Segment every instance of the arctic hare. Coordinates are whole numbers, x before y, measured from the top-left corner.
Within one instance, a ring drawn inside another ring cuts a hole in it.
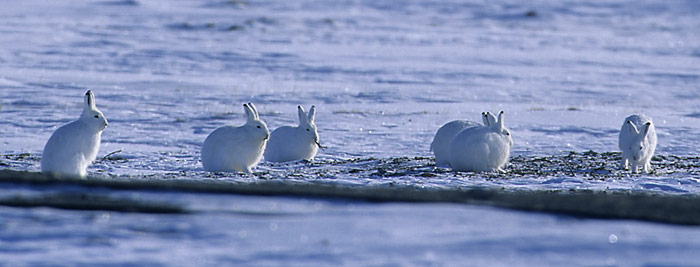
[[[449,165],[450,153],[450,144],[454,137],[464,129],[482,125],[475,122],[466,120],[454,120],[445,124],[438,129],[430,146],[430,151],[434,152],[436,166],[444,166]],[[483,112],[482,115],[483,126],[490,126],[493,120],[494,122],[495,118],[491,113]]]
[[[320,145],[319,138],[314,120],[316,110],[315,105],[311,107],[307,114],[302,107],[298,105],[298,111],[299,125],[295,127],[293,126],[283,126],[276,129],[271,134],[264,153],[265,160],[273,162],[282,162],[300,160],[310,160],[314,158]]]
[[[513,142],[510,132],[504,125],[504,112],[500,111],[498,118],[498,122],[490,117],[488,113],[484,115],[484,119],[488,122],[489,126],[477,126],[464,129],[455,136],[451,142],[450,147],[450,165],[454,170],[482,172],[483,171],[502,171],[502,166],[507,162]]]
[[[87,166],[95,159],[100,146],[101,134],[108,124],[107,120],[101,112],[96,108],[93,92],[88,90],[84,97],[84,105],[82,113],[79,119],[69,123],[59,128],[51,135],[44,148],[41,160],[41,169],[43,173],[55,173],[63,175],[69,175],[85,177]]]
[[[247,119],[246,123],[241,126],[223,126],[213,131],[205,140],[201,152],[202,165],[206,171],[217,172],[239,172],[252,173],[251,167],[258,163],[263,153],[269,134],[267,127],[264,121],[260,120],[258,112],[253,103],[243,104]]]
[[[650,117],[642,114],[636,114],[626,118],[621,128],[619,135],[619,147],[622,152],[621,169],[628,169],[630,164],[633,172],[638,173],[638,167],[643,167],[643,170],[648,173],[651,172],[651,167],[650,162],[655,150],[657,143],[657,138],[654,125]]]

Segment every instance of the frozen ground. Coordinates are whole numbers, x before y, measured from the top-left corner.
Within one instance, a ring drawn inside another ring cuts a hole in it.
[[[364,1],[103,1],[25,1],[2,4],[0,33],[0,167],[38,172],[42,147],[54,129],[78,116],[86,88],[95,91],[97,105],[109,120],[99,157],[118,151],[87,169],[89,174],[105,177],[166,177],[176,179],[227,179],[233,182],[249,182],[258,179],[358,185],[402,185],[439,188],[482,186],[521,190],[591,189],[697,195],[700,191],[698,154],[700,130],[700,19],[700,4],[694,1],[404,1],[400,2]],[[539,265],[668,264],[697,263],[698,229],[631,222],[584,220],[455,205],[350,203],[320,200],[163,194],[156,197],[166,202],[181,199],[191,205],[207,205],[209,200],[225,211],[182,216],[111,213],[105,222],[104,213],[33,209],[1,208],[1,251],[13,259],[10,266],[69,258],[68,263],[90,264],[92,258],[107,263],[206,263],[346,265],[458,265],[467,262],[477,265]],[[314,163],[260,164],[254,176],[204,173],[198,160],[202,140],[217,126],[244,123],[241,103],[253,101],[270,128],[296,123],[295,106],[316,104],[319,134],[325,147]],[[505,110],[507,124],[514,136],[513,158],[506,175],[457,173],[433,166],[428,144],[439,125],[454,119],[477,119],[480,112]],[[625,116],[641,111],[654,119],[659,139],[653,175],[631,175],[616,171],[617,132]],[[266,203],[276,203],[278,210],[263,217],[234,211],[233,203],[264,210]],[[8,186],[5,193],[50,190]],[[620,240],[616,243],[607,242],[612,233]],[[301,210],[302,215],[281,216]],[[76,235],[76,228],[90,230]],[[245,238],[235,239],[243,230]]]

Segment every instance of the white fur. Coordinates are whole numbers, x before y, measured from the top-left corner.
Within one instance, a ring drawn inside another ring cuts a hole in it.
[[[619,136],[619,147],[622,152],[621,169],[628,169],[630,164],[633,172],[638,173],[638,168],[643,167],[644,171],[648,173],[651,172],[651,167],[650,162],[655,150],[657,143],[657,138],[654,125],[650,117],[642,114],[628,116],[623,123]]]
[[[217,172],[239,172],[252,173],[251,167],[258,163],[263,153],[269,133],[265,122],[259,119],[258,111],[252,103],[248,103],[243,105],[247,118],[246,124],[239,126],[224,126],[215,130],[205,139],[201,153],[202,165],[206,171]]]
[[[108,124],[107,120],[101,112],[96,108],[93,94],[89,89],[84,98],[84,107],[81,115],[79,119],[60,127],[51,135],[44,148],[41,161],[41,169],[43,173],[52,173],[64,175],[70,175],[82,177],[86,176],[86,170],[88,166],[95,158],[99,149],[101,136],[102,132]]]
[[[307,114],[302,107],[298,106],[299,125],[295,127],[291,126],[283,126],[278,128],[272,132],[264,153],[265,160],[273,162],[282,162],[300,160],[310,160],[314,158],[320,145],[317,130],[314,122],[316,109],[313,105]]]
[[[435,158],[435,164],[438,166],[444,166],[449,165],[449,160],[450,144],[453,139],[458,133],[467,128],[471,127],[480,126],[480,125],[474,122],[465,120],[455,120],[445,124],[438,129],[430,146],[430,151],[434,152]]]
[[[477,126],[464,129],[455,136],[450,144],[450,165],[454,170],[482,172],[485,171],[502,171],[502,167],[507,162],[513,142],[509,131],[504,125],[504,115],[502,110],[497,120],[489,113],[484,114],[485,126]]]
[[[434,152],[435,158],[436,166],[445,166],[449,165],[450,157],[450,146],[451,142],[456,135],[464,129],[481,125],[475,122],[464,120],[455,120],[450,122],[449,122],[439,128],[435,135],[430,147],[430,151]],[[488,112],[483,112],[481,117],[482,117],[483,126],[490,126],[491,124],[495,124],[496,117]]]

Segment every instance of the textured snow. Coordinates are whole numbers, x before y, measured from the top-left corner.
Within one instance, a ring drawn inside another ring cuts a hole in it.
[[[577,1],[264,1],[29,1],[5,3],[0,10],[0,154],[0,167],[38,172],[42,146],[55,129],[79,117],[84,91],[93,89],[97,106],[111,123],[103,134],[99,157],[121,151],[88,167],[88,175],[132,177],[164,176],[180,179],[289,179],[321,183],[407,185],[431,187],[485,186],[521,190],[629,190],[669,194],[699,194],[697,148],[700,144],[700,71],[700,4],[694,1],[628,0]],[[698,229],[622,221],[582,220],[477,207],[427,204],[376,204],[297,199],[167,194],[152,196],[160,200],[219,207],[217,211],[185,216],[151,215],[31,209],[0,208],[0,253],[14,265],[43,263],[112,264],[369,265],[673,265],[697,263]],[[246,121],[240,104],[253,101],[270,129],[297,123],[296,106],[316,105],[318,134],[323,145],[314,163],[260,164],[254,176],[204,173],[199,161],[201,144],[209,133],[222,125],[240,125]],[[512,158],[505,175],[456,173],[432,165],[429,146],[436,129],[454,119],[480,121],[480,112],[505,110],[506,124],[513,136]],[[616,170],[617,135],[624,118],[637,112],[651,116],[657,128],[659,157],[651,165],[658,171],[648,175],[629,175]],[[543,157],[551,161],[551,173],[522,172]],[[239,211],[247,208],[264,211],[264,217]],[[572,151],[579,162],[565,162]],[[277,205],[269,215],[268,202]]]

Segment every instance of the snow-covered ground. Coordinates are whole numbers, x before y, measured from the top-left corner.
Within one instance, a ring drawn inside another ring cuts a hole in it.
[[[254,102],[270,129],[296,123],[296,105],[317,105],[316,122],[324,147],[314,164],[259,164],[256,177],[231,174],[212,176],[239,182],[260,179],[288,179],[320,183],[409,185],[432,187],[480,186],[532,190],[568,189],[629,190],[669,194],[700,194],[700,167],[696,158],[700,140],[700,3],[691,0],[653,1],[610,0],[596,1],[215,1],[27,1],[4,2],[0,13],[0,168],[39,171],[38,158],[47,139],[56,128],[78,117],[86,89],[95,92],[97,105],[109,121],[98,157],[120,151],[88,168],[90,175],[132,177],[166,176],[181,179],[211,179],[198,162],[202,140],[217,127],[245,122],[241,103]],[[697,262],[698,229],[622,221],[582,220],[477,207],[427,204],[375,204],[302,199],[156,194],[163,201],[186,199],[187,205],[213,205],[221,208],[216,212],[174,216],[0,208],[0,252],[13,260],[10,265],[41,261],[91,264],[91,258],[106,263],[288,265],[381,265],[395,263],[402,265],[530,265],[677,264]],[[438,127],[453,119],[478,120],[480,112],[504,110],[515,144],[511,153],[519,159],[506,167],[510,173],[496,177],[454,173],[431,166],[429,143]],[[656,124],[661,158],[653,162],[657,172],[649,175],[628,175],[614,169],[616,156],[603,153],[617,151],[617,133],[626,115],[640,112],[651,116]],[[572,165],[582,172],[555,170],[549,175],[518,174],[532,160],[550,156],[560,161],[573,151],[580,155],[589,149],[598,153],[596,166],[583,162]],[[397,159],[410,169],[405,175],[382,175],[396,166],[384,163]],[[239,211],[248,207],[265,210],[275,202],[274,212],[261,216]],[[593,180],[588,170],[602,168]]]

